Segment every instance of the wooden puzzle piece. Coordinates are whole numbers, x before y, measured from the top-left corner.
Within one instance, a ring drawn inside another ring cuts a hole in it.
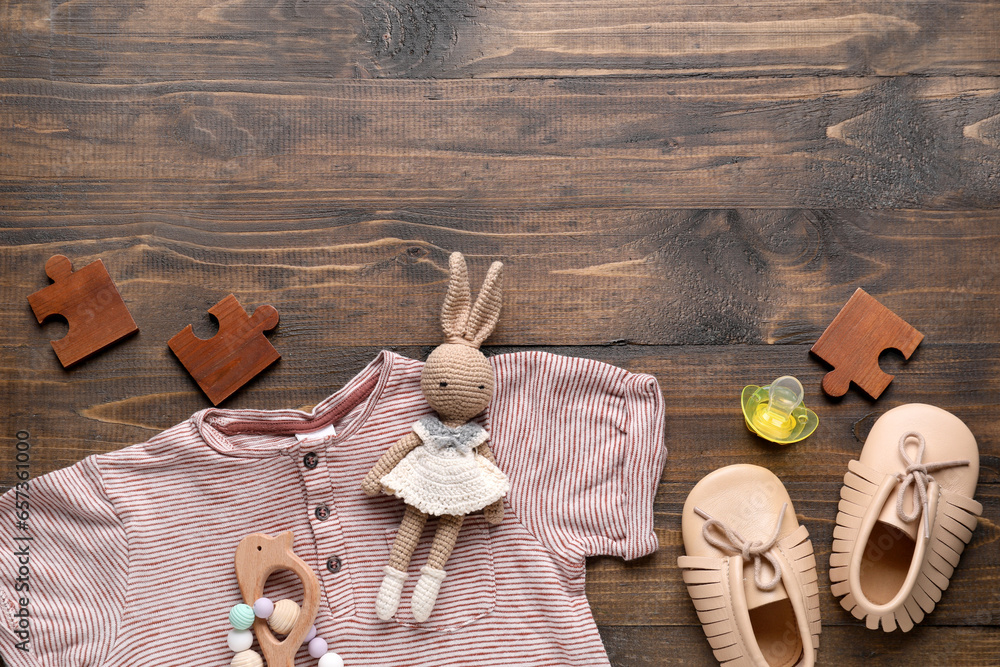
[[[823,378],[822,389],[831,396],[840,397],[847,392],[852,381],[876,400],[895,377],[883,372],[878,365],[879,355],[886,349],[893,348],[899,350],[907,360],[923,339],[922,334],[859,287],[810,350],[835,368]]]
[[[287,531],[274,537],[260,533],[251,534],[244,538],[237,547],[235,558],[236,575],[244,602],[250,605],[263,596],[265,583],[271,574],[278,571],[289,570],[298,576],[302,582],[304,597],[300,612],[294,626],[282,641],[278,641],[271,631],[266,620],[259,618],[254,619],[254,631],[268,667],[294,667],[295,656],[313,624],[318,611],[319,597],[319,586],[317,576],[309,566],[292,551],[293,532]]]
[[[50,341],[62,367],[69,367],[139,330],[101,259],[99,259],[74,272],[71,261],[63,255],[55,255],[46,262],[45,270],[52,284],[28,296],[28,300],[39,324],[52,315],[62,315],[69,324],[68,332],[62,339]]]
[[[230,294],[207,311],[218,321],[219,331],[213,338],[205,340],[195,337],[190,324],[167,342],[169,347],[207,395],[213,404],[217,405],[271,364],[279,359],[280,355],[262,333],[276,327],[280,318],[276,309],[269,305],[264,305],[257,308],[252,317],[248,316],[234,295]]]

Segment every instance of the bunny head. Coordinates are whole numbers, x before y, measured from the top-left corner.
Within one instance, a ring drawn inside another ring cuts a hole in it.
[[[443,421],[464,422],[481,412],[490,401],[494,391],[495,379],[492,367],[478,348],[493,330],[498,320],[501,307],[502,265],[499,261],[492,264],[476,302],[472,305],[467,267],[463,256],[456,251],[449,258],[450,278],[448,290],[442,311],[442,325],[447,341],[435,349],[428,357],[421,376],[421,388],[428,402]]]

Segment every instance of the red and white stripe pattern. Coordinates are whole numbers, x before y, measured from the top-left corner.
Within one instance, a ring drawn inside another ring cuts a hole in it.
[[[416,624],[408,600],[427,554],[436,523],[432,518],[414,556],[398,615],[386,623],[375,617],[374,600],[404,506],[397,498],[364,496],[359,482],[383,452],[430,411],[419,389],[420,362],[383,351],[362,373],[311,412],[208,409],[142,444],[94,457],[31,482],[30,651],[14,649],[17,564],[12,493],[0,496],[0,654],[11,667],[134,667],[138,665],[225,665],[232,656],[225,643],[228,609],[240,600],[232,563],[236,545],[247,533],[295,531],[295,551],[315,568],[323,592],[316,627],[350,666],[537,665],[605,665],[609,664],[584,593],[585,556],[602,554],[633,558],[654,552],[653,499],[665,459],[662,396],[655,379],[589,360],[532,352],[496,356],[497,392],[481,422],[491,430],[491,445],[512,486],[503,523],[493,528],[478,513],[466,519],[431,619]],[[265,590],[272,599],[302,596],[294,575],[274,575]],[[291,434],[332,420],[337,434],[324,440],[298,440]],[[316,664],[302,648],[295,664]],[[305,453],[317,454],[317,466],[305,465]]]

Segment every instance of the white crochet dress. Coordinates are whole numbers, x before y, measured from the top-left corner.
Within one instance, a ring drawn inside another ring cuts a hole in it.
[[[503,497],[510,489],[506,476],[498,467],[474,450],[489,438],[488,432],[476,424],[468,423],[456,428],[448,427],[435,417],[427,417],[414,424],[413,429],[423,443],[414,449],[391,471],[380,479],[384,488],[410,505],[430,515],[464,515],[483,508]]]

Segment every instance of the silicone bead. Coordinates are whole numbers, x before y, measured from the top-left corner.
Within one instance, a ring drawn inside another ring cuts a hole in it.
[[[252,626],[255,616],[252,608],[248,605],[240,603],[234,606],[229,613],[229,619],[231,626],[238,630],[247,630]]]
[[[269,599],[265,597],[261,597],[253,603],[253,610],[257,618],[266,619],[273,613],[274,607],[274,603]]]
[[[308,643],[308,650],[311,657],[319,658],[325,655],[328,649],[328,644],[326,640],[320,637],[315,637]]]
[[[344,667],[344,661],[339,655],[333,652],[328,652],[318,660],[318,667]]]
[[[227,642],[230,649],[237,653],[250,649],[253,643],[254,638],[252,633],[248,630],[237,630],[233,629],[228,633]]]
[[[317,629],[315,625],[312,625],[309,631],[303,641],[307,644],[317,635]]]
[[[234,656],[230,664],[233,667],[263,667],[263,661],[260,655],[252,650],[247,650],[238,653]]]
[[[298,619],[300,609],[298,605],[294,600],[284,599],[275,603],[272,614],[268,617],[267,622],[273,632],[283,635],[287,635],[295,626]]]

